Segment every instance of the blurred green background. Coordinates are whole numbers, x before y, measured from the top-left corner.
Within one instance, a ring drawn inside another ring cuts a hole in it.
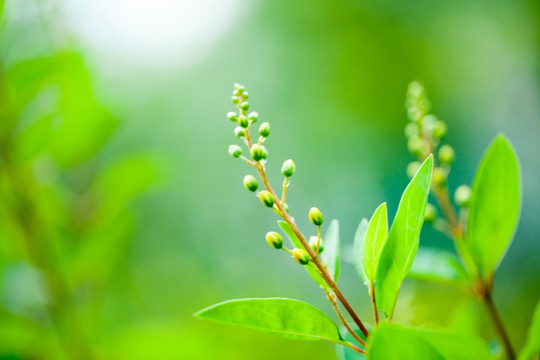
[[[293,261],[268,247],[263,234],[277,228],[275,216],[244,190],[241,180],[251,169],[227,155],[227,146],[236,140],[225,114],[233,109],[230,99],[233,83],[240,82],[250,91],[250,107],[273,126],[268,144],[270,178],[278,185],[281,161],[292,157],[298,165],[287,200],[301,227],[309,233],[307,210],[317,205],[327,217],[340,219],[344,258],[349,254],[355,229],[362,217],[369,217],[377,205],[386,200],[392,215],[408,180],[404,171],[409,160],[403,130],[407,120],[403,104],[407,85],[414,78],[425,82],[436,114],[450,125],[447,142],[455,146],[458,158],[449,181],[451,190],[464,183],[470,184],[484,149],[498,132],[504,132],[513,142],[521,159],[524,179],[523,213],[515,241],[497,274],[495,296],[515,345],[522,345],[530,317],[540,293],[540,155],[540,4],[536,1],[391,1],[99,0],[6,0],[2,16],[0,45],[0,359],[335,359],[333,346],[319,342],[296,342],[237,328],[193,320],[193,311],[229,298],[281,296],[302,299],[331,312],[324,295]],[[488,341],[494,336],[482,313],[452,289],[407,280],[400,294],[396,321],[433,328],[453,326],[468,330],[478,327]],[[369,299],[352,266],[345,263],[340,285],[364,319],[372,319]],[[420,244],[452,249],[451,242],[425,227]],[[453,310],[469,306],[475,316],[455,317]]]

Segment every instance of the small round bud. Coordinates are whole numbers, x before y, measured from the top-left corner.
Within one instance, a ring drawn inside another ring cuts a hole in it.
[[[419,121],[422,116],[422,111],[416,106],[412,106],[408,108],[407,111],[408,116],[411,121]]]
[[[412,161],[414,162],[409,163],[406,170],[406,173],[409,178],[412,179],[418,171],[421,165],[421,163],[417,161]]]
[[[282,205],[284,209],[288,214],[289,212],[289,208],[287,203],[283,203]]]
[[[239,106],[241,110],[246,111],[249,109],[249,105],[248,103],[244,101],[245,102],[242,102]]]
[[[275,200],[272,194],[269,192],[265,190],[264,190],[259,193],[259,195],[260,201],[266,206],[272,208],[275,202]]]
[[[309,245],[314,252],[317,252],[317,246],[318,248],[318,252],[319,254],[323,252],[324,248],[322,239],[320,239],[316,236],[311,236],[309,241]]]
[[[283,175],[287,177],[291,177],[294,174],[295,170],[295,163],[290,158],[283,163],[281,171]]]
[[[455,152],[453,148],[449,145],[445,145],[441,146],[438,152],[439,157],[439,161],[444,165],[449,165],[453,163],[455,159]]]
[[[431,132],[433,129],[435,124],[438,120],[436,116],[432,114],[428,114],[421,119],[422,126],[427,130]]]
[[[270,246],[274,247],[276,249],[281,249],[283,246],[283,241],[282,237],[279,233],[271,231],[266,234],[266,240]]]
[[[249,122],[246,116],[242,115],[240,115],[238,119],[238,124],[243,128],[247,128],[249,126]]]
[[[236,105],[239,104],[240,100],[241,99],[237,96],[232,96],[231,101],[232,99],[232,103]]]
[[[234,89],[243,88],[243,86],[238,83],[235,83],[234,85]]]
[[[414,155],[421,157],[426,156],[429,151],[429,147],[430,147],[428,142],[422,138],[418,136],[409,138],[407,145],[409,152]]]
[[[256,178],[251,175],[246,175],[243,180],[243,183],[246,189],[252,192],[255,192],[258,188],[258,184]]]
[[[242,154],[242,149],[237,145],[230,145],[228,149],[229,153],[232,157],[237,158]]]
[[[322,214],[318,208],[314,207],[312,207],[309,212],[309,219],[313,224],[317,226],[321,226],[323,222],[323,218]]]
[[[257,122],[259,115],[257,112],[250,112],[248,116],[248,119],[252,124]]]
[[[259,128],[259,134],[263,137],[268,137],[270,133],[270,124],[267,122],[265,122],[261,124]]]
[[[258,144],[254,144],[251,149],[251,153],[252,159],[256,161],[260,161],[267,158],[268,154],[266,148],[263,146]]]
[[[237,96],[241,96],[243,93],[245,89],[243,86],[238,86],[238,88],[237,86],[233,92],[233,95]]]
[[[456,203],[459,207],[467,207],[469,203],[471,195],[471,189],[469,186],[465,185],[460,185],[456,190],[454,195],[454,199]]]
[[[433,124],[433,128],[432,130],[433,136],[439,139],[441,139],[445,137],[447,132],[447,126],[445,122],[440,120],[438,120]]]
[[[238,121],[238,117],[237,113],[233,112],[229,112],[227,113],[227,117],[230,121],[234,122]]]
[[[234,129],[235,136],[238,138],[246,137],[245,136],[245,131],[242,127],[238,126]]]
[[[309,255],[305,250],[296,248],[292,250],[292,255],[295,260],[300,264],[302,265],[306,265],[309,263],[310,259]]]
[[[445,186],[447,178],[447,174],[445,170],[443,168],[437,167],[433,169],[432,179],[433,183],[434,186],[440,188]]]
[[[430,223],[434,222],[437,217],[437,211],[434,205],[433,205],[429,203],[426,206],[425,212],[424,215],[424,220],[426,223]]]
[[[405,127],[405,128],[404,132],[406,137],[409,138],[419,136],[419,132],[420,133],[418,124],[414,122],[409,122]]]
[[[249,97],[249,93],[246,91],[244,91],[242,95],[245,100],[247,100]]]

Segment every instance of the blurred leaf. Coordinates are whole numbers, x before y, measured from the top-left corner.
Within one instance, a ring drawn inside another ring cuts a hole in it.
[[[540,301],[539,301],[534,312],[534,313],[529,330],[527,340],[519,356],[519,360],[540,360]]]
[[[353,246],[355,268],[360,278],[367,284],[369,283],[365,272],[364,265],[363,255],[364,251],[364,244],[365,236],[369,222],[366,218],[363,218],[360,223],[355,233],[354,240],[354,248]]]
[[[420,248],[416,256],[412,266],[407,276],[413,279],[445,284],[457,287],[461,289],[467,288],[470,283],[467,272],[460,262],[459,258],[455,255],[446,251],[434,248]]]
[[[517,157],[510,143],[503,135],[499,135],[492,143],[484,156],[476,173],[472,188],[465,243],[480,271],[480,275],[485,279],[490,279],[511,243],[518,222],[521,205],[521,175]]]
[[[339,360],[366,360],[366,355],[357,352],[348,347],[340,345],[336,345],[336,354]],[[344,327],[340,331],[344,334],[343,339],[363,349],[363,347]],[[355,333],[359,336],[365,341],[366,339],[364,334],[360,330],[356,329]],[[373,328],[367,324],[365,324],[369,331]]]
[[[451,360],[476,360],[491,359],[488,346],[483,340],[474,336],[430,331],[403,327],[398,325],[386,325],[382,324],[374,333],[371,338],[369,346],[368,359],[375,360],[390,360],[394,359],[405,360],[411,359],[418,360],[436,360],[440,359]]]
[[[431,154],[422,165],[405,190],[400,201],[396,215],[381,255],[377,273],[376,286],[377,301],[380,309],[386,314],[387,318],[392,318],[400,286],[412,264],[419,245],[419,237],[423,222],[431,181],[431,176],[433,164],[433,159]]]
[[[375,211],[371,218],[365,235],[364,244],[364,251],[363,255],[365,274],[371,285],[375,283],[380,256],[388,235],[388,229],[387,210],[386,203],[382,203]]]
[[[328,270],[332,278],[337,282],[339,276],[340,264],[340,252],[339,229],[339,224],[338,220],[332,220],[328,229],[323,239],[324,247],[324,251],[321,255],[327,264]]]
[[[338,343],[342,341],[338,328],[332,320],[320,310],[309,304],[297,300],[281,298],[270,298],[266,299],[242,299],[225,301],[197,312],[194,316],[198,318],[242,326],[290,338],[302,340],[325,340]]]
[[[287,235],[294,247],[301,249],[305,249],[303,245],[287,223],[283,221],[278,221],[278,224]],[[319,284],[322,288],[326,289],[331,290],[324,280],[319,274],[313,267],[308,265],[309,266],[303,266],[317,284]]]

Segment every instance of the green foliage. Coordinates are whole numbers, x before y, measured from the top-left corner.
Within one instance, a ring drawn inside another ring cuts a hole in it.
[[[370,221],[364,238],[363,255],[363,263],[366,276],[371,285],[375,283],[380,257],[388,235],[388,224],[386,203],[382,203],[375,211]]]
[[[366,355],[357,352],[350,348],[344,346],[336,345],[336,354],[339,360],[366,360]],[[357,346],[361,347],[362,345],[348,332],[342,329],[342,333],[344,333],[343,339]],[[362,332],[358,330],[355,330],[356,335],[366,341],[366,339]]]
[[[418,248],[420,231],[422,226],[431,182],[431,174],[433,166],[433,159],[428,157],[404,191],[395,217],[381,255],[376,280],[376,295],[379,308],[391,319],[393,314],[400,286],[412,264]]]
[[[539,301],[534,312],[530,327],[528,333],[528,337],[526,342],[519,356],[519,360],[536,360],[540,359],[540,301]]]
[[[323,236],[324,244],[324,252],[322,256],[326,263],[330,274],[335,281],[337,281],[339,277],[340,265],[340,251],[339,228],[339,224],[338,220],[332,220],[324,237]]]
[[[354,246],[353,250],[355,267],[358,275],[366,285],[370,283],[365,272],[364,263],[363,256],[364,258],[364,241],[368,226],[370,222],[365,218],[363,218],[360,223],[355,233],[354,240]]]
[[[494,272],[508,248],[513,237],[518,222],[521,204],[521,176],[518,159],[509,141],[500,134],[492,143],[483,158],[478,169],[473,183],[467,225],[466,244],[482,278],[487,280],[492,278]]]
[[[416,256],[412,266],[407,276],[413,279],[428,281],[454,286],[460,289],[464,289],[469,287],[470,280],[466,270],[460,262],[457,256],[443,250],[432,248],[420,248]]]
[[[242,299],[225,301],[197,312],[194,316],[198,318],[242,326],[275,334],[281,336],[301,340],[324,340],[341,344],[342,339],[336,324],[320,310],[311,305],[301,301],[282,298],[269,298],[267,299]]]
[[[409,328],[397,325],[380,325],[370,339],[368,357],[371,360],[416,360],[420,359],[425,360],[448,360],[452,359],[467,360],[487,360],[491,358],[487,344],[481,340],[471,335],[462,335]]]

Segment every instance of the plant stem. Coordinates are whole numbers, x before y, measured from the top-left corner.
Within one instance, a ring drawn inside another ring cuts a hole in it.
[[[369,293],[371,300],[374,313],[374,317],[375,325],[378,325],[379,321],[378,309],[377,307],[376,300],[375,289],[374,284],[371,284]]]
[[[336,299],[333,295],[326,291],[326,294],[334,309],[340,320],[346,328],[351,335],[361,344],[365,347],[367,346],[365,341],[352,329],[344,317],[340,309]]]

